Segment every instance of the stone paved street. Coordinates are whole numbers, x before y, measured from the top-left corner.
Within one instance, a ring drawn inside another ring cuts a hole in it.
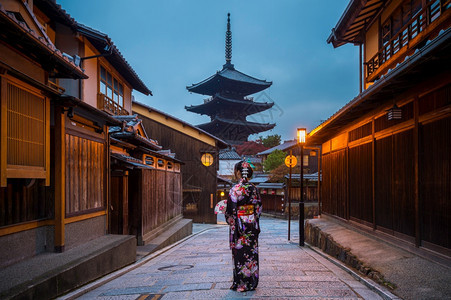
[[[116,278],[81,296],[80,299],[231,299],[244,298],[257,299],[264,298],[279,299],[292,298],[319,299],[381,299],[378,295],[344,271],[310,249],[298,247],[296,242],[298,238],[297,232],[298,228],[296,222],[292,222],[292,242],[287,242],[287,222],[282,220],[267,218],[261,220],[262,232],[260,238],[260,282],[256,291],[240,293],[229,290],[231,284],[232,274],[231,254],[227,244],[228,227],[224,225],[195,225],[195,231],[200,230],[197,234],[142,265]]]

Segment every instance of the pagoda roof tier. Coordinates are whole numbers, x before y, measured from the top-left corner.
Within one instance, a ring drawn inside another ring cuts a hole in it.
[[[253,134],[269,130],[274,128],[276,124],[266,123],[259,123],[240,120],[232,119],[228,119],[217,117],[210,122],[198,125],[197,127],[217,136],[221,136],[220,132],[233,132],[235,131],[240,133]],[[236,130],[231,130],[233,128]]]
[[[275,104],[272,102],[254,102],[253,98],[247,99],[232,99],[218,95],[214,95],[211,99],[205,100],[205,103],[200,105],[185,106],[186,110],[191,112],[208,115],[216,115],[220,111],[228,110],[244,112],[247,115],[251,115],[271,108]]]
[[[255,78],[238,71],[234,68],[232,64],[225,64],[223,69],[205,80],[187,87],[189,92],[212,96],[221,92],[227,91],[231,94],[233,94],[245,96],[259,92],[271,86],[272,82]]]

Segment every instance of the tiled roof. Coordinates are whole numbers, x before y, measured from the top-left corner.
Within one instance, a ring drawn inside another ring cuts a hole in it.
[[[88,26],[81,24],[77,22],[77,31],[86,36],[95,47],[101,52],[102,52],[106,45],[112,46],[112,55],[105,56],[105,59],[109,61],[116,69],[132,86],[136,90],[146,95],[152,95],[152,93],[142,81],[134,70],[130,65],[125,59],[119,50],[114,44],[111,39],[108,35],[103,33]]]
[[[285,185],[284,183],[268,183],[264,182],[266,183],[260,183],[257,187],[257,188],[261,188],[276,189],[282,189],[286,186]]]
[[[109,128],[110,136],[116,138],[121,139],[132,139],[144,144],[144,145],[149,146],[154,150],[161,150],[162,148],[158,143],[158,141],[149,138],[145,132],[145,136],[139,135],[136,130],[136,126],[140,125],[143,121],[136,116],[138,115],[128,115],[126,116],[111,116],[116,120],[124,122],[122,126],[113,126]]]
[[[318,172],[314,173],[308,174],[303,174],[303,179],[306,180],[317,181],[318,177]],[[300,180],[300,174],[292,174],[292,180]],[[290,175],[285,175],[285,178],[288,178],[289,176]]]
[[[210,77],[196,84],[186,87],[188,91],[201,94],[213,96],[217,93],[226,85],[230,86],[231,88],[235,87],[238,88],[243,95],[248,95],[256,93],[269,87],[272,83],[265,80],[261,80],[250,76],[238,71],[233,68],[228,67],[224,67],[221,71],[219,71]]]
[[[228,149],[224,149],[220,150],[219,155],[219,159],[222,160],[241,160],[241,158],[235,150],[234,148],[230,148]]]
[[[147,169],[154,169],[153,167],[143,164],[141,160],[135,158],[128,155],[117,153],[113,153],[115,152],[111,153],[111,157],[128,164],[132,166],[133,167],[135,167]]]
[[[167,113],[141,103],[136,101],[132,101],[134,102],[132,103],[143,107],[149,110],[150,111],[154,111],[158,113],[174,120],[180,123],[184,126],[187,126],[197,130],[202,133],[216,140],[224,147],[230,146],[229,145],[229,144],[221,139],[211,134],[206,131],[195,126],[171,115]]]
[[[56,68],[67,73],[64,77],[81,78],[88,78],[88,77],[79,66],[75,64],[73,59],[65,55],[58,49],[55,46],[44,32],[39,34],[27,26],[27,24],[17,19],[13,13],[7,12],[3,5],[0,2],[0,24],[2,28],[2,33],[6,31],[6,27],[11,31],[20,32],[22,38],[21,43],[25,43],[25,47],[24,51],[33,51],[28,49],[26,43],[37,47],[34,53],[36,55],[41,55],[43,60],[51,60],[54,64],[56,61],[57,65]],[[25,7],[30,10],[25,2]],[[36,21],[37,26],[41,25]],[[32,12],[29,14],[34,17]]]
[[[297,144],[296,140],[292,140],[290,141],[284,141],[284,143],[280,145],[274,147],[261,152],[257,154],[258,156],[263,155],[267,155],[272,153],[273,151],[278,150],[284,151],[296,145]]]
[[[270,176],[267,174],[255,174],[254,172],[254,176],[248,181],[254,184],[259,184],[265,182],[269,179]]]

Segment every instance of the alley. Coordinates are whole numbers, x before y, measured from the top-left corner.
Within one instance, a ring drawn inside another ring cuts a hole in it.
[[[261,222],[262,228],[260,239],[260,282],[256,291],[244,293],[240,293],[229,290],[231,283],[232,269],[231,254],[227,244],[228,227],[224,225],[205,225],[195,224],[194,230],[198,233],[158,256],[135,268],[119,277],[104,284],[80,296],[79,299],[197,299],[270,298],[343,299],[381,299],[379,296],[345,272],[307,247],[300,249],[296,242],[298,238],[296,221],[292,223],[292,242],[287,242],[287,221],[269,218],[263,218]]]

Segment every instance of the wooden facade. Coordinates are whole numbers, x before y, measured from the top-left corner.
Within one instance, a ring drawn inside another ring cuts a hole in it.
[[[106,233],[102,221],[106,217],[107,189],[107,137],[104,133],[108,125],[116,122],[93,107],[79,104],[80,100],[65,94],[65,88],[55,83],[67,79],[73,82],[87,78],[80,66],[63,55],[54,45],[60,33],[55,30],[55,24],[43,27],[43,12],[35,5],[27,5],[22,1],[0,1],[0,23],[2,34],[0,41],[0,58],[1,142],[0,167],[1,171],[0,212],[0,266],[5,266],[46,251],[63,251]],[[92,220],[89,233],[80,238],[74,236],[88,218]],[[97,186],[106,187],[99,190]],[[52,21],[46,17],[47,23]]]
[[[99,34],[98,38],[88,35],[89,29],[79,24],[54,2],[41,0],[29,1],[0,0],[0,25],[2,33],[0,37],[0,116],[1,128],[0,149],[0,267],[5,266],[44,252],[60,252],[104,235],[110,232],[110,206],[116,186],[112,187],[110,180],[110,141],[108,131],[109,126],[119,126],[123,123],[113,118],[112,113],[97,103],[98,94],[105,93],[108,99],[120,105],[122,111],[131,112],[131,90],[135,89],[147,95],[151,93],[113,45],[114,51],[108,59],[102,55],[103,47],[112,41],[105,35]],[[111,82],[112,91],[102,89],[102,67],[112,74],[111,80],[106,79],[107,86]]]
[[[133,102],[133,111],[138,114],[142,120],[143,124],[153,137],[158,140],[160,144],[171,149],[177,154],[177,158],[185,163],[181,167],[181,171],[183,178],[182,186],[183,188],[183,217],[193,219],[194,222],[205,223],[216,223],[216,216],[214,213],[214,207],[219,200],[217,196],[217,171],[219,167],[219,161],[218,159],[219,149],[226,147],[226,144],[217,138],[204,131],[164,113],[137,102]],[[213,163],[208,166],[202,165],[201,158],[204,153],[210,153],[213,157]]]
[[[365,90],[327,121],[309,133],[309,143],[322,144],[322,212],[390,235],[424,250],[432,250],[451,257],[451,145],[450,141],[451,125],[451,76],[449,68],[451,10],[449,1],[413,1],[420,6],[405,22],[406,31],[414,21],[422,28],[397,46],[397,50],[379,64],[377,69],[365,74]],[[335,46],[340,46],[339,37],[346,34],[357,41],[363,36],[364,57],[375,57],[370,53],[382,53],[387,46],[381,33],[385,30],[382,24],[394,24],[391,17],[395,14],[404,12],[405,1],[393,1],[386,7],[381,7],[368,28],[364,27],[360,35],[353,35],[348,31],[351,25],[337,24],[337,34],[329,39]],[[364,4],[356,4],[355,10],[345,12],[347,18],[358,20],[359,13],[365,10]],[[400,114],[398,119],[389,114],[396,108]],[[381,43],[376,47],[367,41],[380,39]],[[433,21],[423,16],[431,15],[431,7],[435,7],[433,11]],[[373,74],[385,75],[382,81]],[[387,66],[393,66],[391,71],[387,72]],[[394,37],[399,36],[396,32],[392,32]],[[394,68],[394,62],[400,64]]]
[[[180,172],[173,172],[165,170],[153,169],[142,169],[136,172],[132,172],[130,176],[130,199],[136,199],[137,201],[130,201],[130,215],[133,215],[130,233],[138,236],[138,244],[142,244],[141,240],[145,240],[145,236],[163,224],[173,219],[182,215],[182,201],[181,184],[182,178]]]
[[[110,127],[110,134],[111,168],[112,192],[110,210],[110,232],[117,234],[128,234],[136,236],[138,245],[145,245],[154,235],[154,231],[169,222],[182,217],[182,175],[180,171],[183,162],[173,157],[173,153],[163,150],[156,140],[150,139],[147,135],[148,128],[144,127],[141,119],[135,115],[131,116],[116,116],[115,118],[123,122],[122,126]]]

